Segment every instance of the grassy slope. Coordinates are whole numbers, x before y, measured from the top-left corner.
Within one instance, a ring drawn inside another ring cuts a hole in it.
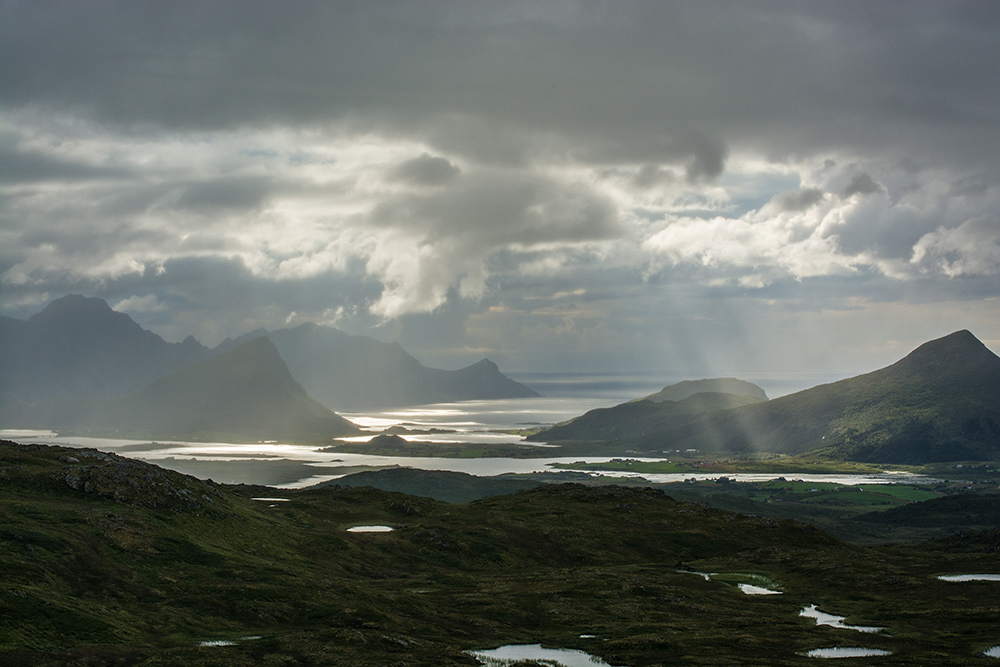
[[[19,665],[296,665],[475,665],[463,650],[516,642],[589,650],[614,665],[804,665],[797,652],[825,646],[861,643],[897,651],[879,664],[976,665],[976,653],[995,642],[996,591],[984,585],[957,586],[935,581],[935,572],[998,570],[997,555],[974,551],[956,556],[935,551],[888,551],[849,546],[806,525],[753,517],[677,502],[655,490],[558,485],[458,506],[370,489],[319,489],[297,492],[211,485],[152,466],[90,451],[0,444],[0,560],[5,564],[0,603],[0,663]],[[856,623],[888,624],[892,635],[859,638],[847,631],[815,627],[796,613],[813,602]],[[784,596],[751,597],[724,583],[675,572],[675,568],[763,576],[782,586]],[[346,533],[345,527],[369,523],[390,524],[397,530],[383,534]],[[236,640],[232,647],[198,647],[198,640]],[[290,497],[291,502],[250,501],[260,494]]]
[[[699,393],[679,401],[655,401],[650,400],[632,401],[608,408],[595,409],[579,417],[526,438],[530,441],[633,441],[649,435],[690,423],[706,413],[761,402],[759,398],[732,394],[714,393]]]
[[[904,463],[992,459],[1000,456],[1000,359],[966,330],[925,344],[894,365],[865,375],[817,387],[766,402],[711,413],[694,420],[672,422],[656,432],[628,439],[633,449],[646,450],[695,448],[701,451],[751,453],[760,451],[793,454],[815,451],[830,457],[865,462]],[[547,432],[537,437],[545,440]]]
[[[368,487],[456,503],[467,502],[497,495],[504,495],[541,486],[542,482],[502,477],[481,477],[459,472],[422,470],[405,467],[355,473],[316,485],[320,488],[341,487]]]

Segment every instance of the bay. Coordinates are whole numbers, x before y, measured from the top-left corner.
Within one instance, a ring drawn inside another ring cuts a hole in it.
[[[285,488],[300,488],[364,470],[397,466],[466,473],[479,476],[552,472],[551,464],[600,463],[611,461],[611,457],[589,456],[560,457],[554,447],[551,456],[535,458],[482,458],[396,457],[321,451],[321,446],[272,442],[251,443],[160,441],[63,436],[51,431],[0,430],[0,438],[28,443],[33,442],[78,447],[88,447],[146,461],[204,479],[227,483],[253,483]],[[681,379],[652,374],[639,375],[564,373],[530,373],[511,376],[547,395],[530,398],[466,401],[360,412],[340,413],[367,431],[347,440],[365,442],[391,426],[402,426],[404,439],[442,443],[502,444],[525,444],[521,431],[566,421],[591,410],[608,407],[658,391],[664,386]],[[600,476],[608,478],[642,478],[652,483],[680,482],[688,479],[709,480],[724,476],[734,481],[766,481],[783,475],[699,473],[640,474],[623,471],[601,471]],[[930,480],[915,475],[884,473],[876,475],[784,475],[790,479],[846,484],[913,483]],[[662,458],[634,458],[641,461],[658,461]],[[796,376],[793,381],[803,383],[806,379]],[[546,443],[529,443],[544,449]]]

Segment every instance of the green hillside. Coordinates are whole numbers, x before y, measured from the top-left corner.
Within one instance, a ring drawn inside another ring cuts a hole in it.
[[[528,441],[630,441],[642,439],[654,434],[692,422],[708,412],[756,403],[762,399],[750,396],[716,393],[697,393],[679,401],[663,400],[656,402],[649,400],[632,401],[608,408],[594,409],[579,417],[527,437]]]
[[[863,645],[893,651],[880,665],[971,665],[996,640],[996,598],[986,583],[956,585],[936,580],[937,573],[989,571],[997,566],[996,555],[972,550],[956,555],[930,550],[893,551],[851,546],[802,523],[756,517],[680,502],[652,489],[555,485],[467,504],[450,504],[365,488],[328,488],[297,491],[217,485],[93,450],[18,445],[0,442],[0,562],[4,563],[0,615],[0,665],[54,665],[245,666],[256,665],[477,665],[466,651],[519,643],[585,650],[612,665],[801,665],[808,650],[860,641],[854,632],[816,625],[798,614],[807,605],[848,616],[848,622],[885,625],[888,633],[863,637]],[[735,582],[770,582],[782,595],[745,596]],[[389,533],[351,533],[348,528],[372,523],[393,527]]]
[[[755,384],[734,378],[712,378],[708,379],[683,381],[666,386],[660,391],[645,397],[643,399],[657,403],[665,401],[680,401],[698,393],[720,393],[754,397],[764,401],[768,399],[764,390]]]
[[[536,435],[534,439],[548,441],[588,439],[623,442],[637,450],[696,449],[702,452],[748,454],[763,452],[787,454],[818,453],[832,458],[863,462],[911,464],[967,460],[988,460],[1000,457],[1000,359],[966,330],[924,344],[903,359],[887,368],[767,401],[699,414],[687,419],[656,419],[654,409],[639,402],[589,414]]]
[[[666,434],[694,447],[727,451],[766,451],[795,454],[818,449],[828,456],[856,461],[915,464],[942,461],[991,459],[1000,455],[1000,359],[966,330],[924,344],[902,360],[886,368],[868,374],[817,387],[760,404],[735,410],[683,431]]]
[[[316,485],[320,487],[369,487],[386,491],[392,491],[449,502],[467,502],[497,495],[504,495],[541,486],[542,482],[500,477],[481,477],[459,472],[424,470],[402,467],[356,473]]]

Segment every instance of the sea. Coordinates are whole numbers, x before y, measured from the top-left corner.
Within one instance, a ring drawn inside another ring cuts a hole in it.
[[[531,443],[541,451],[533,458],[483,458],[401,457],[324,451],[322,446],[272,442],[240,443],[131,440],[66,436],[46,430],[0,430],[0,438],[21,442],[92,448],[154,463],[163,467],[222,483],[260,484],[284,488],[301,488],[361,471],[400,466],[490,476],[508,473],[534,473],[554,471],[553,464],[594,463],[610,461],[611,457],[559,456],[558,448],[547,443]],[[348,440],[364,442],[392,426],[428,433],[401,434],[407,439],[443,443],[526,444],[518,431],[562,422],[594,409],[608,407],[656,392],[677,379],[647,375],[523,374],[510,376],[544,394],[540,397],[515,399],[467,401],[358,412],[340,412],[368,432]],[[921,482],[922,477],[900,472],[875,475],[794,475],[795,479],[851,484]],[[820,383],[814,378],[796,377],[751,378],[773,398],[784,388],[793,391]],[[649,482],[662,483],[719,477],[712,473],[642,474]],[[775,475],[728,474],[729,479],[749,481],[772,479]],[[632,473],[604,471],[602,477],[638,477]],[[655,461],[663,459],[634,457],[638,460]]]

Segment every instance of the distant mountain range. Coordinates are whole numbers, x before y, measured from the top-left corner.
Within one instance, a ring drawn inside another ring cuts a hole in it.
[[[695,394],[679,401],[641,400],[590,413],[538,434],[530,439],[551,442],[613,439],[636,449],[697,449],[704,452],[729,453],[771,452],[789,454],[818,453],[845,460],[888,463],[920,463],[963,460],[986,460],[1000,457],[1000,359],[968,331],[961,331],[924,344],[900,361],[878,371],[766,401],[731,395],[725,400],[718,394]],[[698,409],[688,403],[697,399]]]
[[[45,309],[26,320],[0,317],[0,405],[22,402],[29,403],[47,399],[100,399],[124,396],[138,391],[158,379],[209,356],[211,351],[191,337],[178,344],[167,343],[159,336],[144,329],[127,315],[115,311],[102,299],[70,295],[51,302]]]
[[[536,392],[504,376],[493,362],[486,359],[455,372],[425,367],[399,346],[313,324],[274,332],[259,329],[234,341],[228,339],[212,350],[190,337],[178,344],[168,343],[154,333],[143,329],[126,314],[115,312],[102,299],[71,295],[56,300],[26,321],[0,317],[0,407],[57,399],[80,399],[97,400],[130,396],[167,375],[266,335],[272,341],[294,377],[312,397],[332,410],[359,410],[450,401],[538,396]]]
[[[23,428],[44,428],[109,437],[208,440],[218,439],[291,441],[320,443],[359,433],[359,428],[309,397],[304,390],[292,377],[274,345],[266,338],[258,338],[220,354],[198,362],[157,381],[130,397],[98,400],[68,399],[7,406],[0,411],[4,423]]]
[[[496,364],[486,359],[462,369],[450,371],[425,367],[396,343],[388,344],[363,336],[352,336],[336,329],[309,323],[267,334],[287,363],[292,374],[316,400],[336,410],[354,410],[468,400],[535,397],[538,393],[502,374]]]

